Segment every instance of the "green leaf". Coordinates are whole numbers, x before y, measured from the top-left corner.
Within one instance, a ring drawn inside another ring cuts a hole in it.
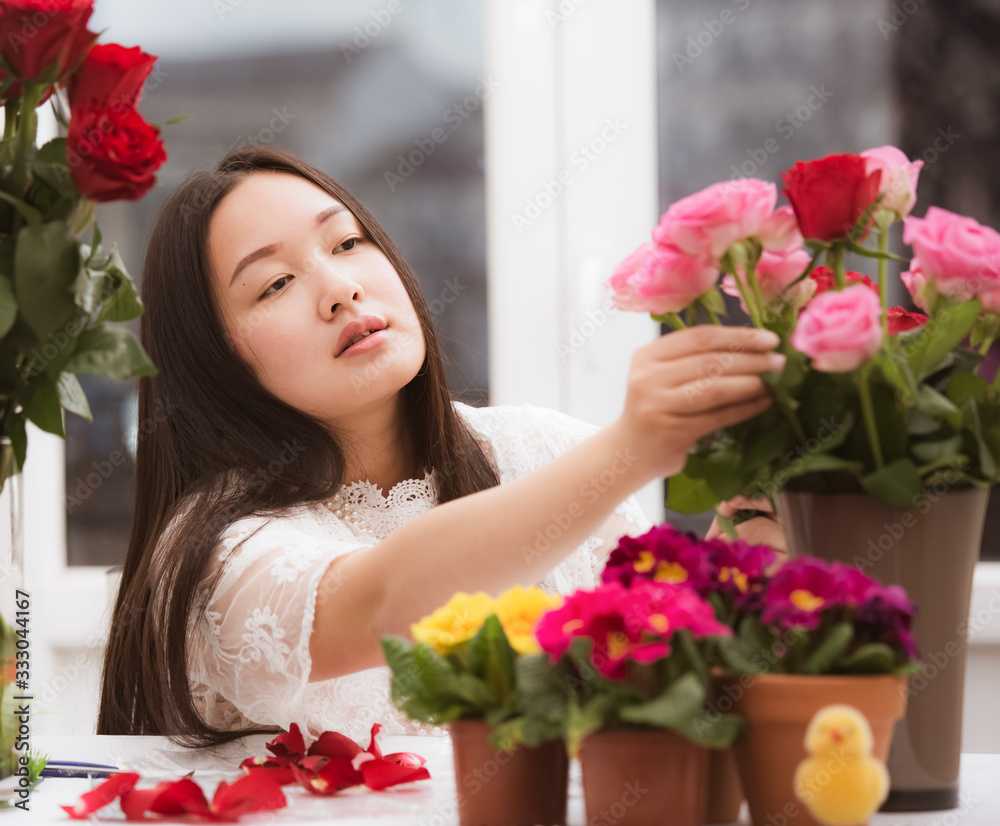
[[[981,303],[977,298],[967,302],[948,304],[921,329],[925,334],[917,336],[908,343],[908,359],[914,373],[919,380],[935,371],[942,359],[962,341],[969,332],[979,316]]]
[[[35,383],[35,388],[30,397],[24,402],[23,407],[25,416],[42,430],[65,438],[64,420],[62,407],[56,385],[47,376],[41,375]]]
[[[66,372],[99,374],[116,380],[124,380],[138,376],[149,376],[158,374],[156,368],[148,358],[135,336],[124,327],[111,327],[101,324],[91,329],[84,331],[79,338],[76,352],[63,368]]]
[[[13,325],[17,315],[18,304],[11,283],[6,276],[0,274],[0,338],[6,335]]]
[[[683,470],[668,479],[667,508],[679,513],[700,513],[714,509],[721,499],[712,491],[705,479],[698,479],[690,477]]]
[[[22,316],[40,340],[45,340],[49,335],[65,327],[77,314],[72,292],[72,285],[79,269],[79,248],[77,242],[70,237],[64,222],[54,222],[35,227],[23,227],[18,235],[15,252],[15,289]]]
[[[419,643],[413,648],[413,660],[417,675],[423,686],[425,695],[430,698],[437,698],[447,694],[457,694],[457,675],[451,664],[442,656],[425,644]]]
[[[105,268],[108,278],[112,280],[114,288],[104,302],[98,321],[127,321],[141,316],[144,311],[144,306],[139,297],[134,283],[125,268],[116,246],[113,245],[110,258]]]
[[[904,458],[894,462],[861,478],[860,482],[863,488],[874,497],[892,506],[901,507],[912,505],[913,499],[919,495],[922,489],[921,478],[912,460]]]
[[[962,407],[965,425],[975,438],[979,449],[980,470],[988,478],[995,478],[997,474],[997,463],[984,432],[980,416],[978,403],[969,398]]]
[[[477,677],[484,680],[498,702],[504,702],[514,688],[516,655],[508,640],[498,617],[494,614],[487,618],[469,645],[469,660],[472,672]]]
[[[718,288],[713,287],[697,299],[699,303],[716,314],[725,314],[726,310],[724,300]]]
[[[570,701],[566,737],[568,754],[572,758],[577,758],[580,745],[586,736],[605,727],[606,722],[610,714],[615,699],[609,694],[600,694],[581,704],[575,698]]]
[[[804,674],[822,674],[827,673],[833,664],[844,652],[854,637],[854,626],[849,622],[842,622],[833,626],[822,641],[805,660],[798,672]]]
[[[870,674],[887,674],[892,672],[896,663],[896,655],[891,647],[883,643],[869,643],[859,647],[838,664],[838,671],[845,673]]]
[[[961,413],[956,405],[950,399],[938,392],[928,385],[920,385],[915,401],[916,408],[927,415],[939,419],[946,419],[953,427],[960,427],[962,420]]]
[[[692,672],[681,677],[657,697],[647,703],[622,707],[618,713],[622,721],[678,731],[687,734],[691,726],[691,719],[703,710],[706,696],[705,688]]]
[[[38,161],[46,165],[60,165],[68,169],[67,162],[67,139],[64,137],[57,137],[47,142],[39,148],[36,157]]]
[[[769,669],[767,664],[760,660],[766,653],[772,650],[775,640],[752,614],[740,620],[736,634],[730,637],[719,637],[716,641],[720,655],[730,670],[736,673],[767,673]]]
[[[934,433],[942,428],[942,422],[937,419],[914,408],[910,408],[907,412],[906,419],[906,430],[909,434],[917,436],[926,435]]]
[[[32,228],[40,228],[42,224],[42,214],[41,212],[22,200],[13,196],[6,192],[0,190],[0,199],[12,205],[15,209]]]
[[[825,454],[808,454],[799,458],[783,472],[787,478],[792,478],[809,473],[838,470],[845,470],[860,474],[863,468],[862,462],[852,461]]]
[[[956,406],[961,407],[970,399],[981,402],[985,401],[989,388],[989,383],[982,377],[974,373],[960,373],[953,376],[948,385],[947,396]]]
[[[940,462],[946,458],[960,453],[963,441],[961,435],[956,435],[940,440],[919,442],[911,445],[911,453],[923,464]]]
[[[76,414],[89,421],[93,420],[87,399],[82,387],[74,374],[64,372],[59,375],[56,385],[60,403],[67,410]]]

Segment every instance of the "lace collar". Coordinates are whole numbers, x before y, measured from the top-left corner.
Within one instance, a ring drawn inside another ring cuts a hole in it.
[[[368,481],[353,482],[341,487],[333,497],[322,504],[337,517],[349,523],[362,532],[378,538],[382,538],[417,514],[435,505],[437,501],[437,482],[435,470],[428,470],[422,479],[406,479],[392,486],[387,495],[383,495],[381,488]]]

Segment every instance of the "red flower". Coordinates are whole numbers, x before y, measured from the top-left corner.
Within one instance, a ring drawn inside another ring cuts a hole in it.
[[[928,319],[926,315],[919,313],[905,311],[902,307],[892,307],[887,310],[887,329],[889,334],[893,335],[920,327],[927,323]]]
[[[835,274],[831,267],[823,265],[814,269],[809,276],[816,284],[814,296],[836,288]],[[857,283],[861,283],[878,293],[878,287],[869,276],[847,270],[844,274],[845,280],[845,287]]]
[[[144,82],[150,73],[157,58],[144,52],[138,47],[126,48],[117,44],[99,44],[92,48],[78,71],[73,74],[68,83],[68,94],[71,111],[83,106],[109,107],[116,112],[122,112],[137,105]]]
[[[155,183],[155,172],[167,158],[157,129],[149,125],[133,107],[116,112],[113,107],[82,106],[72,112],[69,128],[67,151],[67,162],[74,182],[82,195],[94,201],[135,200],[143,196]]]
[[[38,80],[45,72],[48,83],[55,83],[76,67],[97,37],[85,28],[93,10],[93,0],[0,0],[0,56],[17,77],[24,80]],[[4,97],[18,97],[21,91],[12,88]]]
[[[787,186],[783,191],[791,203],[801,232],[805,238],[823,241],[833,241],[847,236],[866,210],[878,197],[881,178],[881,171],[866,172],[866,160],[859,155],[843,153],[808,162],[798,162],[781,176]]]

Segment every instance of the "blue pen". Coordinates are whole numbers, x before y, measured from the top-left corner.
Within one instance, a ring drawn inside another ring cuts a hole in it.
[[[49,760],[41,773],[40,777],[106,777],[115,772],[119,771],[118,767],[112,765],[60,760]]]

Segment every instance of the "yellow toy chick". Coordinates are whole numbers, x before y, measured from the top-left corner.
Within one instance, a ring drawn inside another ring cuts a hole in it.
[[[887,797],[889,789],[889,776],[884,764],[872,755],[873,737],[868,720],[854,707],[839,704],[826,706],[815,713],[806,732],[805,747],[810,756],[798,765],[794,779],[795,792],[815,819],[828,826],[859,826],[866,823]]]

